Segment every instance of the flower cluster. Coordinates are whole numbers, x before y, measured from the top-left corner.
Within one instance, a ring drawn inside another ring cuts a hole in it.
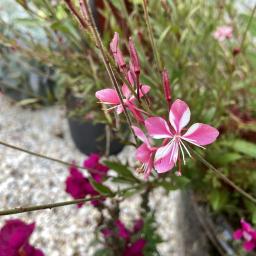
[[[131,61],[129,70],[128,70],[120,49],[118,45],[119,40],[117,32],[110,45],[111,51],[120,70],[127,78],[134,90],[138,92],[137,97],[134,96],[125,83],[122,87],[123,99],[125,106],[133,113],[135,118],[140,123],[141,127],[132,126],[135,134],[143,143],[136,151],[136,159],[141,162],[142,166],[138,170],[144,174],[147,179],[154,167],[158,173],[163,173],[171,170],[175,167],[177,162],[179,163],[178,174],[181,175],[181,158],[185,162],[185,154],[191,157],[189,150],[185,143],[190,143],[199,147],[205,146],[214,142],[219,134],[218,130],[211,126],[206,124],[198,123],[193,124],[190,128],[185,131],[185,127],[189,123],[191,114],[188,106],[184,101],[177,99],[171,106],[171,94],[169,76],[165,68],[162,73],[162,80],[165,98],[168,105],[169,119],[167,122],[164,118],[156,116],[151,116],[145,119],[143,115],[144,112],[136,105],[136,97],[138,100],[150,90],[149,86],[143,85],[139,82],[140,66],[137,52],[131,39],[130,38],[129,45]],[[120,99],[116,90],[112,89],[104,89],[96,92],[96,97],[104,104],[114,105],[111,109],[116,108],[119,115],[123,110],[123,106],[120,103]],[[161,139],[162,141],[159,147],[154,146],[152,139]],[[147,129],[147,137],[141,128]]]
[[[134,222],[134,225],[132,230],[127,229],[124,224],[121,220],[117,220],[114,222],[115,228],[112,230],[108,228],[105,228],[101,230],[102,233],[107,243],[109,239],[122,239],[124,243],[124,247],[122,255],[125,256],[143,256],[143,250],[146,244],[146,240],[142,238],[133,239],[133,236],[138,236],[138,233],[142,230],[143,226],[144,225],[143,220],[139,219]]]
[[[243,248],[248,252],[254,250],[256,247],[256,230],[252,228],[252,227],[249,223],[242,219],[241,222],[241,228],[237,230],[233,233],[233,238],[236,240],[244,240],[243,244]]]
[[[100,194],[94,189],[89,180],[89,179],[84,176],[83,173],[78,170],[78,168],[74,165],[69,168],[70,175],[67,177],[66,182],[66,192],[70,194],[74,199],[80,199],[84,198],[89,195],[90,196],[95,196]],[[91,154],[84,162],[84,167],[87,168],[91,175],[94,180],[99,183],[103,180],[107,173],[109,169],[107,166],[103,165],[99,162],[101,157],[97,154]],[[91,202],[95,206],[99,204],[101,200],[95,200]],[[79,203],[77,207],[81,207],[83,203]]]
[[[233,36],[233,28],[230,26],[220,26],[220,28],[219,26],[213,34],[213,37],[220,42],[222,42],[227,39],[231,39]]]
[[[124,111],[123,106],[121,101],[122,100],[125,107],[126,107],[131,111],[138,122],[143,122],[144,120],[140,109],[135,105],[136,98],[139,100],[149,92],[150,88],[148,85],[144,85],[140,83],[140,65],[138,56],[135,48],[132,39],[130,39],[129,44],[129,48],[130,52],[131,62],[128,69],[121,51],[119,47],[119,36],[116,32],[110,46],[110,48],[116,63],[118,66],[120,71],[125,77],[129,83],[130,87],[124,83],[121,88],[123,98],[121,99],[120,98],[117,91],[114,89],[109,88],[97,91],[96,96],[100,101],[102,103],[113,106],[107,110],[115,109],[117,114],[120,114]],[[135,92],[137,89],[137,97],[134,96],[131,90],[132,88]]]
[[[43,252],[39,249],[36,248],[29,244],[29,239],[33,232],[35,228],[35,224],[34,223],[30,224],[27,224],[22,221],[18,219],[12,219],[14,220],[10,220],[6,221],[5,225],[1,228],[0,233],[0,256],[44,256]]]

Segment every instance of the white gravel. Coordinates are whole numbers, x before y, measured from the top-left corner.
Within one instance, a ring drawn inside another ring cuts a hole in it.
[[[0,140],[57,158],[67,161],[76,160],[78,164],[83,162],[84,156],[74,146],[70,137],[64,109],[58,107],[44,108],[40,110],[33,111],[19,107],[1,94],[0,99]],[[5,209],[14,207],[70,200],[70,196],[65,193],[64,182],[67,175],[67,168],[57,163],[32,156],[0,145],[0,164],[1,168],[0,179],[0,208]],[[46,256],[66,256],[83,255],[91,256],[95,250],[90,244],[94,236],[95,217],[97,219],[97,211],[89,204],[78,210],[75,206],[68,206],[50,210],[46,210],[3,217],[0,218],[0,225],[3,225],[4,220],[12,218],[20,218],[28,222],[36,222],[36,229],[31,240],[32,244],[43,249]],[[166,242],[158,246],[162,256],[185,256],[182,251],[183,243],[178,220],[180,196],[180,192],[174,192],[166,195],[163,190],[159,189],[152,193],[151,200],[151,205],[157,209],[157,219],[159,223],[159,230]],[[122,217],[126,222],[136,217],[140,198],[134,197],[123,203]],[[131,157],[131,149],[127,149],[121,154],[122,158],[127,156]],[[58,137],[62,133],[64,138]]]

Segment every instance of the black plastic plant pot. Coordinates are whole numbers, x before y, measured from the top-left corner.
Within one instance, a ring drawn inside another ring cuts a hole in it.
[[[71,135],[76,146],[81,152],[87,155],[93,153],[97,153],[104,154],[106,151],[106,126],[103,124],[94,124],[91,122],[85,122],[79,119],[74,117],[68,118]],[[112,139],[109,146],[109,154],[111,155],[118,154],[123,149],[124,145],[120,143],[118,139]],[[113,136],[110,137],[113,138]]]

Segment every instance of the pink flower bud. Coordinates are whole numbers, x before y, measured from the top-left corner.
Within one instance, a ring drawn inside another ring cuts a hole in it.
[[[168,104],[168,106],[170,106],[171,98],[171,92],[170,85],[171,87],[170,82],[168,72],[165,68],[162,73],[162,78],[164,90],[165,97]]]
[[[114,58],[116,63],[121,71],[123,72],[126,66],[126,64],[124,60],[124,58],[120,49],[119,48],[119,35],[116,31],[114,35],[114,36],[110,44],[110,49]]]
[[[131,60],[135,74],[138,75],[140,72],[140,64],[137,52],[133,41],[131,37],[129,39],[129,48]]]

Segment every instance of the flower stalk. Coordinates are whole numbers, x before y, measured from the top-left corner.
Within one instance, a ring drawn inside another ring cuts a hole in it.
[[[84,17],[88,19],[89,28],[91,31],[94,37],[95,42],[98,47],[101,54],[102,59],[107,72],[113,86],[116,90],[121,103],[124,109],[124,113],[128,123],[130,129],[133,135],[136,142],[136,137],[131,127],[132,123],[130,117],[128,113],[125,105],[123,101],[122,93],[120,89],[112,68],[109,61],[104,49],[103,43],[100,36],[93,18],[92,15],[91,10],[87,2],[87,0],[81,0],[80,2],[81,10],[83,13]]]

